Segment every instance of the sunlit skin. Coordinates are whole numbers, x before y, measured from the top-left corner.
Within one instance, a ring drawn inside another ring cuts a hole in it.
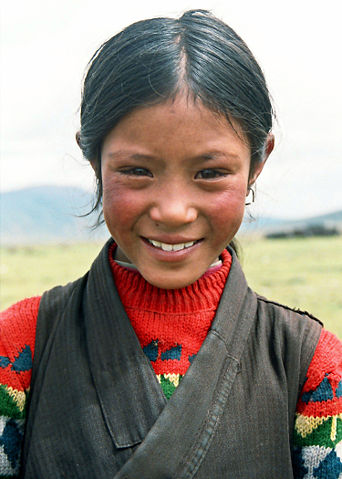
[[[179,96],[175,99],[158,105],[136,109],[121,120],[105,139],[102,146],[101,164],[103,188],[103,208],[105,221],[111,234],[118,246],[116,258],[133,263],[148,282],[161,288],[171,289],[183,287],[193,283],[206,272],[237,232],[243,217],[248,184],[253,183],[263,168],[264,162],[259,163],[250,179],[250,149],[245,139],[240,135],[238,125],[234,125],[236,132],[224,116],[215,115],[198,101],[194,102],[185,96]],[[165,251],[152,245],[147,239],[175,245],[195,241],[194,245],[179,251]]]

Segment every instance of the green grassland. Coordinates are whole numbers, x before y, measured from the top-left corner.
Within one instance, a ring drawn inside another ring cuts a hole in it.
[[[327,329],[333,332],[342,339],[342,236],[329,237],[303,238],[298,239],[256,240],[249,238],[239,238],[242,246],[241,262],[251,288],[270,299],[280,302],[289,306],[308,311],[322,321]]]
[[[309,311],[322,320],[327,328],[342,338],[342,236],[325,238],[287,239],[270,240],[241,237],[240,242],[242,247],[241,261],[249,283],[254,290],[267,297],[291,306]],[[85,273],[101,248],[101,244],[90,243],[71,245],[49,245],[45,246],[0,248],[0,293],[1,309],[25,297],[39,295],[45,290],[55,285],[69,282]]]

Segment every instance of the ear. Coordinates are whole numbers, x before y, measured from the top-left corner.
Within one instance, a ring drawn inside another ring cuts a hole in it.
[[[274,148],[275,140],[273,133],[269,133],[266,140],[264,153],[262,161],[261,161],[255,166],[252,174],[249,179],[248,186],[249,187],[253,185],[262,171],[269,156],[272,152]]]
[[[80,144],[81,138],[80,131],[77,131],[75,135],[75,138],[77,143],[80,148],[81,148],[81,142]]]

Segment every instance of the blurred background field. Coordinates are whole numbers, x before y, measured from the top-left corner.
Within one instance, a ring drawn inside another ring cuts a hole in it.
[[[325,327],[336,334],[342,339],[342,235],[333,237],[294,238],[288,239],[261,239],[255,241],[246,237],[240,240],[242,247],[241,261],[250,286],[260,294],[289,306],[305,310],[317,317],[324,323]]]
[[[280,239],[264,239],[247,236],[240,237],[241,250],[241,261],[250,286],[262,295],[290,306],[308,311],[323,321],[326,328],[335,333],[342,339],[342,235],[331,237],[323,237]],[[85,273],[101,248],[103,243],[70,244],[1,247],[0,292],[1,310],[24,297],[37,295],[57,284],[64,284],[77,278]]]

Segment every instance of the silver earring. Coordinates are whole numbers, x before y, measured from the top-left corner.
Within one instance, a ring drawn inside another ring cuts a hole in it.
[[[245,206],[252,205],[250,204],[254,203],[255,199],[255,192],[252,186],[249,186],[248,188],[248,192],[247,197],[247,199],[251,192],[252,197],[251,200],[245,203]]]

